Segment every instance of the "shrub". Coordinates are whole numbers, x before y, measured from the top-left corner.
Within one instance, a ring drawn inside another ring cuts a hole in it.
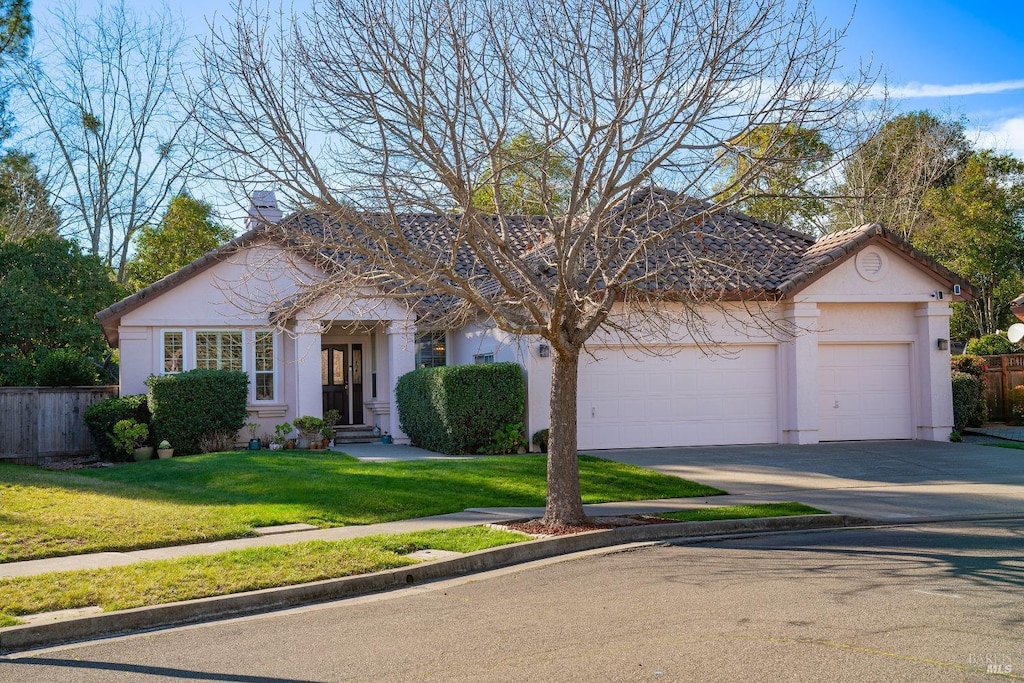
[[[130,395],[122,397],[105,399],[90,406],[84,413],[84,421],[90,433],[96,456],[106,460],[123,460],[126,456],[117,450],[112,439],[114,425],[121,420],[132,419],[139,423],[148,424],[151,418],[146,395]]]
[[[522,422],[508,423],[494,432],[491,443],[481,448],[480,452],[490,454],[509,454],[516,453],[527,445],[523,432],[524,427]]]
[[[146,382],[149,389],[149,405],[152,412],[152,425],[157,439],[168,439],[175,443],[176,453],[182,455],[194,454],[201,451],[201,440],[208,435],[216,439],[216,432],[230,432],[232,440],[247,421],[248,376],[243,372],[224,370],[194,370],[178,374],[149,377]]]
[[[548,448],[549,434],[549,428],[544,428],[534,433],[532,437],[532,443],[536,446],[543,452],[547,452]]]
[[[1002,334],[990,334],[982,336],[980,339],[973,339],[969,340],[965,348],[965,355],[998,355],[1024,353],[1024,348],[1017,344],[1012,343]]]
[[[39,363],[36,371],[38,386],[95,386],[98,379],[97,367],[93,361],[80,352],[70,349],[56,349],[46,354]]]
[[[962,354],[964,355],[951,356],[950,361],[951,370],[962,372],[969,374],[984,380],[988,365],[986,359],[978,355],[974,355]]]
[[[114,426],[112,438],[115,448],[125,456],[132,455],[134,450],[143,446],[149,438],[149,427],[144,423],[140,423],[133,419],[129,418],[117,422]]]
[[[324,427],[324,420],[311,416],[302,416],[296,418],[293,422],[295,429],[298,430],[302,438],[312,441],[319,440],[321,431]]]
[[[199,438],[198,447],[200,452],[204,453],[230,451],[234,449],[237,439],[237,430],[234,431],[225,429],[215,429],[205,433]]]
[[[427,368],[413,371],[399,378],[396,393],[401,428],[417,445],[430,450],[451,454],[474,453],[491,444],[495,432],[507,425],[522,421],[526,393],[522,370],[516,363],[489,363],[484,364]]]
[[[955,371],[951,372],[954,416],[954,429],[961,433],[965,427],[974,427],[981,426],[985,418],[985,407],[983,385],[980,379],[968,373]]]

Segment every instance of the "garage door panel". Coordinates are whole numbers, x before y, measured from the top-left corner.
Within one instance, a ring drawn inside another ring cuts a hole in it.
[[[628,356],[620,350],[601,349],[594,352],[598,360],[581,361],[578,414],[580,448],[656,447],[660,446],[753,443],[774,443],[778,441],[776,359],[776,346],[744,346],[735,356],[707,358],[696,347],[680,347],[673,356],[645,357],[637,353]]]
[[[819,438],[823,441],[877,439],[898,439],[913,438],[911,381],[909,344],[828,344],[819,346],[819,367],[818,371],[820,431]]]

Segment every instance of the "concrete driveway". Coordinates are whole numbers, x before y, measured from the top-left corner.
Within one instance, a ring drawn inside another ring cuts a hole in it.
[[[833,443],[801,446],[778,445],[602,450],[587,451],[596,456],[645,467],[723,489],[732,494],[756,500],[795,500],[833,512],[881,520],[905,520],[909,518],[966,518],[978,516],[1024,515],[1024,451],[986,446],[979,442],[957,444],[919,441]]]

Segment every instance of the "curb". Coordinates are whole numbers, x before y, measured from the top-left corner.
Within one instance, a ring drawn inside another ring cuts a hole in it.
[[[25,650],[140,631],[179,626],[226,618],[239,617],[400,588],[414,584],[480,572],[572,553],[632,543],[804,530],[861,526],[866,520],[830,514],[819,515],[698,522],[684,522],[617,528],[535,540],[469,553],[464,556],[366,574],[307,583],[72,618],[57,622],[0,628],[0,654],[8,654]]]

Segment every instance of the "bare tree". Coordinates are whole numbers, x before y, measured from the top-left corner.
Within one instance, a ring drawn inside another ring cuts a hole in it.
[[[963,122],[952,119],[941,119],[925,110],[892,117],[852,152],[842,165],[843,182],[838,186],[833,204],[831,229],[840,230],[868,223],[881,223],[908,240],[925,222],[924,198],[929,190],[945,188],[953,184],[972,154],[970,142],[966,139]]]
[[[166,8],[141,15],[121,2],[98,6],[95,16],[82,17],[75,2],[58,7],[49,28],[39,36],[32,57],[23,63],[19,76],[20,85],[37,116],[38,127],[24,126],[31,137],[32,149],[55,189],[55,205],[65,220],[62,232],[85,239],[90,252],[100,256],[122,279],[133,233],[160,213],[179,180],[187,173],[195,153],[194,141],[186,138],[189,115],[176,96],[184,90],[181,73],[184,42],[183,26]]]
[[[424,324],[455,325],[480,315],[507,332],[544,337],[553,350],[546,523],[563,526],[583,521],[576,453],[577,364],[585,343],[602,329],[649,345],[652,334],[682,323],[695,339],[714,341],[707,307],[749,322],[743,305],[764,296],[754,283],[777,255],[751,252],[741,226],[715,222],[729,204],[713,202],[716,195],[742,202],[746,185],[779,160],[761,154],[722,187],[722,158],[744,134],[766,125],[812,127],[834,151],[848,148],[857,106],[870,80],[858,72],[844,80],[835,61],[842,32],[827,31],[804,0],[494,0],[338,0],[315,4],[306,18],[240,9],[232,26],[215,31],[204,52],[205,89],[195,95],[202,127],[221,152],[214,167],[227,180],[273,185],[299,206],[325,214],[332,228],[316,239],[289,232],[292,245],[318,258],[328,276],[308,282],[302,295],[275,306],[303,307],[326,293],[357,297],[371,287],[414,305]],[[534,154],[542,216],[529,224],[537,235],[527,235],[502,203],[502,150],[523,130],[552,154]],[[409,229],[408,211],[433,216],[429,237]],[[473,202],[481,182],[490,184],[494,204],[481,213]],[[573,171],[569,183],[544,165],[567,162]]]

